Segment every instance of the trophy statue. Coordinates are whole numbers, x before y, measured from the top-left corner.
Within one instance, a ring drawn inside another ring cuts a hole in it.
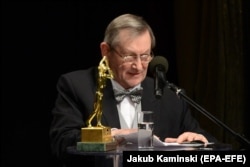
[[[99,72],[97,90],[95,95],[94,110],[92,114],[91,114],[86,122],[87,127],[81,128],[81,142],[77,142],[77,149],[83,151],[105,151],[113,149],[117,148],[116,147],[116,142],[114,142],[112,137],[111,134],[111,128],[105,126],[101,124],[102,109],[103,89],[105,88],[107,79],[111,79],[113,78],[113,74],[110,68],[109,67],[108,62],[106,56],[103,56],[103,57],[99,64],[98,69]],[[92,125],[92,120],[96,117],[97,121],[97,125],[95,126]]]

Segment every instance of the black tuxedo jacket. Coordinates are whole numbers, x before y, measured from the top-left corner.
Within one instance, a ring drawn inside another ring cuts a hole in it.
[[[93,107],[97,83],[97,77],[98,73],[97,68],[91,68],[89,69],[72,72],[61,76],[57,85],[58,96],[56,100],[54,109],[52,110],[53,118],[50,133],[52,150],[59,156],[64,152],[67,146],[75,145],[77,141],[80,141],[80,132],[81,128],[86,126],[85,122],[93,111]],[[214,141],[215,139],[200,128],[196,120],[192,117],[190,112],[186,103],[173,92],[165,87],[163,96],[159,99],[155,98],[154,91],[154,82],[152,78],[148,77],[140,84],[143,88],[143,94],[141,103],[142,107],[142,110],[150,110],[154,111],[154,134],[158,136],[162,141],[167,137],[178,137],[182,132],[190,131],[200,133],[206,136],[210,141]],[[111,81],[107,80],[106,86],[103,93],[103,107],[102,124],[114,128],[120,128],[119,118],[113,91]],[[96,125],[94,121],[92,125]]]

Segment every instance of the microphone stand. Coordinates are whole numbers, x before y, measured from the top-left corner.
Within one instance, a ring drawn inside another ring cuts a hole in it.
[[[178,87],[171,83],[170,83],[166,80],[165,79],[164,75],[161,75],[161,80],[164,81],[165,81],[165,86],[166,84],[168,88],[176,93],[176,95],[181,97],[196,109],[203,114],[212,121],[216,124],[225,129],[235,137],[239,142],[245,146],[247,150],[250,150],[250,141],[242,136],[231,129],[226,125],[211,114],[199,105],[193,101],[193,100],[183,93],[182,89],[178,88]]]

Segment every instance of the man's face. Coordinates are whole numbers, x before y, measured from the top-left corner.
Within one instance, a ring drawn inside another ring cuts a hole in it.
[[[141,61],[140,56],[147,54],[150,55],[151,51],[151,39],[149,34],[148,31],[138,36],[133,37],[129,36],[129,32],[126,30],[122,30],[119,35],[119,46],[115,47],[116,48],[111,48],[109,55],[109,65],[114,74],[114,80],[115,80],[122,86],[126,89],[133,87],[141,83],[145,78],[147,74],[148,64],[148,62]],[[128,62],[123,59],[126,55],[130,55],[134,57],[133,61]]]

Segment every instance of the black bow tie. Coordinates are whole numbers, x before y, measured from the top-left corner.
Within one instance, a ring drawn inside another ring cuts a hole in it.
[[[115,97],[117,102],[119,103],[127,96],[129,96],[132,102],[139,104],[141,100],[143,88],[141,87],[139,88],[137,88],[131,91],[125,90],[123,91],[115,89],[114,90]]]

